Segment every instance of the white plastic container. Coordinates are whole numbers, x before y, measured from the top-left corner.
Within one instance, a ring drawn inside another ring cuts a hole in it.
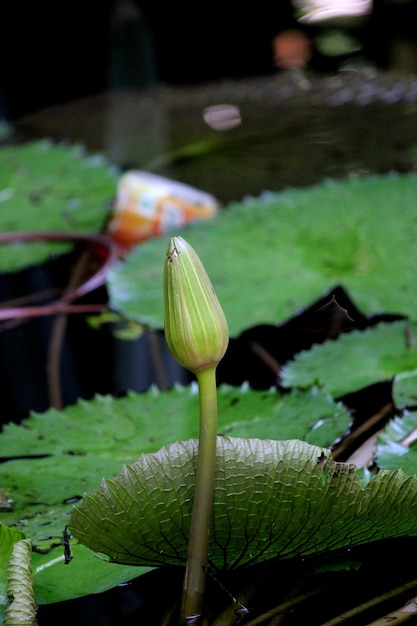
[[[138,170],[131,170],[121,176],[118,185],[116,198],[114,203],[113,214],[108,227],[108,234],[120,245],[128,248],[154,236],[158,236],[171,232],[175,229],[183,227],[187,222],[209,219],[218,212],[219,205],[216,199],[211,195],[184,184],[153,174]]]

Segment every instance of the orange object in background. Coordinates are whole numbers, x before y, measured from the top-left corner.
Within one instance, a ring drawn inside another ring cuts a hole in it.
[[[111,219],[107,229],[107,234],[123,248],[129,248],[154,236],[160,236],[182,227],[189,222],[208,219],[214,216],[219,208],[218,202],[212,195],[198,190],[190,186],[139,170],[131,170],[122,175],[119,181]]]

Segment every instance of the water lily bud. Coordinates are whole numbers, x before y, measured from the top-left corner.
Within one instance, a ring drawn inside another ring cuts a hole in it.
[[[226,351],[229,338],[227,321],[206,271],[194,249],[182,237],[172,237],[169,244],[164,269],[164,301],[165,335],[170,351],[179,364],[195,373],[211,367],[216,367]]]

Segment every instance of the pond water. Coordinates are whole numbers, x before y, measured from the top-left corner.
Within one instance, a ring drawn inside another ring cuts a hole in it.
[[[48,137],[83,144],[89,151],[101,153],[119,167],[145,169],[188,183],[213,194],[224,203],[267,190],[277,191],[289,186],[309,186],[327,177],[340,178],[352,174],[380,173],[411,170],[414,166],[417,137],[417,76],[404,76],[378,72],[372,69],[352,70],[333,75],[317,76],[298,71],[283,72],[271,77],[222,82],[187,88],[160,86],[140,91],[111,92],[46,109],[18,120],[15,126],[16,137],[23,140]],[[230,126],[220,130],[207,123],[207,111],[218,105],[227,105],[235,115]]]

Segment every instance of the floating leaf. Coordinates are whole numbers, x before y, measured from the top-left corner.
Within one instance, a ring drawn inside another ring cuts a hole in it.
[[[133,463],[143,452],[153,452],[176,439],[196,437],[198,432],[199,399],[195,385],[190,388],[177,387],[162,393],[153,388],[144,394],[130,393],[119,399],[108,396],[98,396],[90,401],[81,400],[63,411],[52,409],[43,414],[33,414],[19,425],[12,423],[4,426],[0,439],[3,455],[11,458],[0,465],[0,482],[8,507],[0,515],[1,521],[9,526],[15,525],[31,536],[36,552],[34,556],[34,572],[36,595],[41,594],[42,601],[56,601],[78,596],[82,587],[85,593],[95,593],[102,590],[103,583],[112,586],[141,573],[115,568],[103,571],[102,563],[89,552],[91,562],[85,563],[85,555],[67,566],[63,565],[62,533],[74,504],[85,493],[94,492],[103,478],[117,474],[124,463]],[[222,431],[237,432],[248,429],[260,437],[304,436],[316,444],[328,445],[347,428],[349,421],[348,413],[322,393],[315,390],[281,395],[273,391],[254,391],[244,387],[240,389],[223,386],[219,390],[219,426]]]
[[[108,455],[64,455],[39,458],[16,460],[4,463],[0,467],[1,482],[5,491],[12,501],[12,510],[0,515],[1,522],[19,529],[32,537],[35,549],[41,546],[46,551],[62,540],[62,533],[73,505],[84,493],[95,489],[101,478],[118,472],[122,463],[120,458],[113,458]],[[130,455],[130,461],[136,460],[136,456]]]
[[[377,445],[375,456],[379,467],[389,470],[401,468],[406,473],[410,475],[417,475],[417,413],[414,411],[404,411],[402,417],[396,417],[389,421],[384,430],[378,436]]]
[[[234,422],[222,428],[220,433],[235,437],[260,437],[268,439],[276,439],[283,438],[288,439],[295,438],[318,445],[328,446],[344,432],[349,427],[350,417],[347,410],[342,404],[334,402],[332,398],[316,388],[305,391],[294,389],[287,395],[282,396],[276,404],[275,410],[270,416],[262,417],[256,414],[249,419]]]
[[[408,330],[417,332],[417,324],[402,321],[389,324],[382,324],[364,331],[354,331],[339,337],[337,341],[328,341],[296,356],[294,360],[287,364],[282,371],[282,384],[287,387],[295,386],[305,388],[315,385],[323,387],[336,397],[355,391],[377,382],[391,379],[398,373],[415,369],[417,365],[417,344],[409,345],[407,341]]]
[[[55,145],[48,141],[40,141],[32,143],[2,147],[0,151],[0,232],[28,230],[53,230],[95,233],[101,229],[106,219],[106,209],[116,190],[116,173],[101,156],[86,156],[80,146]],[[42,244],[17,244],[9,246],[0,246],[0,271],[14,271],[27,265],[44,261],[55,250],[62,251],[62,245]]]
[[[121,566],[116,568],[104,560],[99,558],[87,548],[74,542],[70,548],[74,557],[70,567],[65,565],[63,547],[60,541],[61,537],[56,537],[54,547],[48,546],[46,552],[33,552],[31,564],[34,582],[36,600],[38,604],[45,604],[59,602],[93,593],[100,593],[149,571],[148,567]],[[25,535],[16,529],[0,525],[0,624],[3,624],[7,603],[7,589],[8,585],[7,568],[12,549],[15,543],[25,538]]]
[[[404,372],[395,376],[393,383],[392,392],[393,400],[396,407],[400,409],[417,405],[417,370],[411,370],[413,371]]]
[[[191,389],[178,387],[162,393],[154,388],[143,394],[129,393],[126,397],[118,399],[108,396],[98,396],[90,401],[81,400],[63,411],[52,409],[43,414],[34,414],[20,425],[12,423],[5,426],[0,441],[9,458],[27,456],[3,463],[0,467],[0,483],[7,496],[12,502],[12,509],[0,515],[0,519],[9,525],[16,524],[32,536],[36,545],[46,535],[60,537],[74,499],[96,488],[103,477],[116,474],[123,464],[135,461],[141,453],[153,452],[177,439],[189,439],[198,435],[199,396],[194,385]],[[328,446],[349,426],[348,412],[318,390],[281,395],[274,391],[260,392],[245,388],[239,389],[222,386],[218,394],[220,432],[237,434],[248,431],[259,437],[270,438],[304,437],[313,443]]]
[[[360,309],[366,312],[382,311],[412,315],[415,311],[415,281],[414,268],[417,264],[415,201],[415,175],[357,178],[342,182],[329,181],[308,189],[287,190],[229,206],[210,222],[191,226],[175,234],[184,236],[198,253],[206,268],[226,315],[232,336],[257,323],[281,321],[326,290],[329,284],[342,284],[349,290]],[[167,238],[151,240],[139,247],[109,274],[110,297],[113,306],[128,316],[146,321],[157,327],[162,327],[162,264],[167,244]],[[387,285],[396,285],[396,289],[387,289]]]
[[[417,405],[416,398],[417,372],[411,371],[395,376],[392,388],[392,395],[395,406],[402,411],[401,417],[397,416],[391,419],[385,427],[383,431],[378,434],[375,456],[378,466],[384,469],[391,470],[400,468],[409,475],[417,475],[417,414],[413,407]]]
[[[101,593],[141,575],[149,571],[149,567],[122,566],[116,568],[103,559],[98,557],[87,548],[73,541],[71,547],[73,559],[68,565],[64,564],[63,546],[57,546],[46,554],[38,553],[33,553],[32,564],[35,586],[35,593],[38,604],[46,604],[64,601],[73,598],[81,597],[91,593]]]
[[[400,472],[381,472],[364,487],[355,473],[355,466],[333,462],[328,451],[296,440],[284,441],[218,438],[218,443],[213,527],[211,534],[209,557],[211,564],[218,568],[232,568],[277,557],[286,558],[345,548],[385,538],[417,535],[417,480]],[[153,454],[143,455],[134,465],[125,466],[117,478],[103,481],[98,491],[92,496],[87,496],[71,515],[69,526],[76,537],[91,549],[108,555],[110,561],[138,565],[183,564],[186,558],[196,462],[197,440],[174,443]]]

